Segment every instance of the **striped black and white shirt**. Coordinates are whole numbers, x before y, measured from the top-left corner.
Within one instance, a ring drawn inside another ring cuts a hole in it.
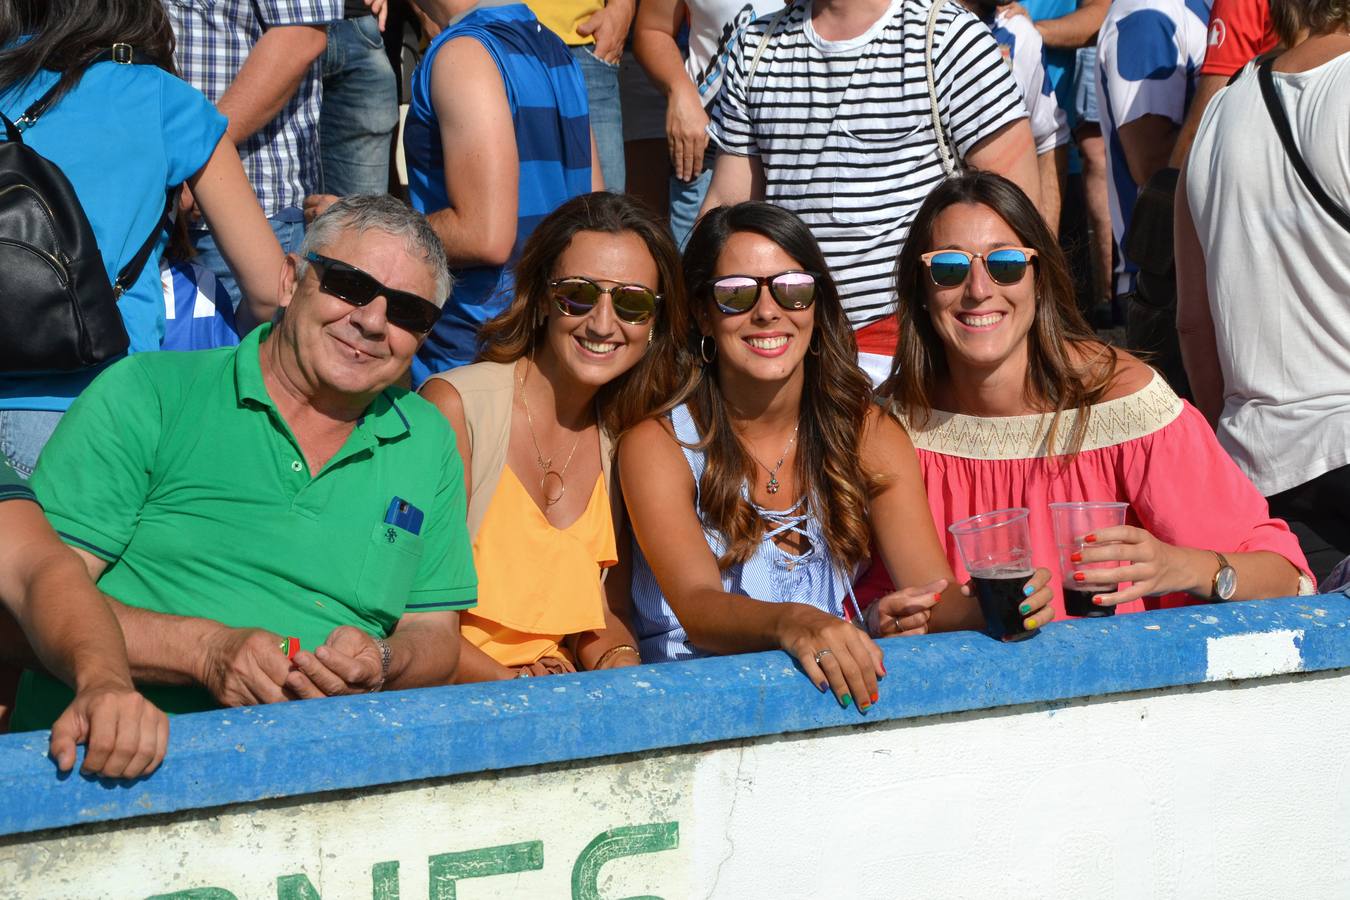
[[[923,64],[926,24],[932,0],[899,0],[863,35],[844,41],[824,41],[810,24],[810,0],[796,0],[765,48],[748,90],[745,72],[773,17],[765,15],[746,29],[731,59],[708,132],[723,152],[759,157],[766,179],[766,199],[800,215],[821,243],[853,326],[861,327],[894,312],[893,270],[910,225],[925,197],[943,178]],[[940,115],[951,144],[960,156],[1004,125],[1027,116],[1021,93],[989,29],[967,10],[949,1],[939,15],[933,48]]]

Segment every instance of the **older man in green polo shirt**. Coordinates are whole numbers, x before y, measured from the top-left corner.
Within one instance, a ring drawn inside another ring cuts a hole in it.
[[[251,332],[238,347],[204,352],[140,354],[114,364],[73,404],[41,457],[32,482],[57,532],[82,555],[122,623],[133,673],[151,699],[170,712],[449,683],[457,666],[458,610],[473,606],[477,589],[466,526],[463,475],[451,429],[432,405],[396,387],[450,292],[447,264],[440,241],[422,217],[394,199],[371,195],[340,200],[313,223],[298,254],[287,256],[281,278],[282,320]],[[14,727],[43,727],[61,710],[62,685],[30,671],[21,686]]]

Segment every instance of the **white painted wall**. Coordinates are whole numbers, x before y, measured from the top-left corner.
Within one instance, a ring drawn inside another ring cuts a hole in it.
[[[1350,890],[1350,669],[1070,703],[1062,708],[1026,707],[884,723],[646,757],[457,779],[319,801],[235,808],[217,815],[148,820],[143,825],[74,829],[44,840],[12,838],[0,845],[0,897],[133,898],[214,885],[242,898],[278,898],[277,877],[304,872],[323,899],[372,897],[371,865],[397,859],[401,899],[449,895],[428,879],[428,856],[541,839],[544,865],[537,871],[457,882],[460,899],[569,897],[573,863],[593,837],[617,826],[678,822],[678,849],[615,860],[601,869],[600,896],[871,898],[1347,898]],[[1260,667],[1235,649],[1234,667]]]

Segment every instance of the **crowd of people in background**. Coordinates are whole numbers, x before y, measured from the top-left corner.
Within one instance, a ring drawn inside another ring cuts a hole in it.
[[[496,6],[446,0],[0,0],[0,321],[11,325],[0,366],[0,730],[50,729],[55,762],[120,778],[151,773],[166,754],[168,714],[433,685],[527,678],[761,650],[785,650],[819,691],[866,714],[887,675],[878,639],[967,629],[1020,640],[1052,620],[1339,589],[1350,583],[1350,312],[1349,13],[1330,0],[762,0],[533,0]],[[1006,511],[1026,530],[1006,610],[996,608],[958,534],[981,515]],[[1052,510],[1084,502],[1115,505],[1122,517],[1065,541]]]

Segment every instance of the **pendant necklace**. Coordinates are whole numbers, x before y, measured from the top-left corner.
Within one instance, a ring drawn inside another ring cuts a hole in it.
[[[535,431],[526,393],[525,386],[532,363],[527,359],[526,373],[519,380],[522,403],[526,416],[527,424],[536,456],[536,463],[541,472],[539,487],[544,498],[545,508],[551,507],[560,501],[565,493],[566,488],[564,477],[579,444],[582,434],[578,433],[571,449],[561,469],[556,471],[552,469],[553,457],[545,458],[541,451]],[[557,493],[552,496],[549,491],[549,477],[556,479]]]
[[[793,432],[774,466],[771,468],[765,464],[746,446],[746,451],[751,455],[752,459],[768,472],[769,478],[766,487],[768,494],[775,494],[779,492],[781,486],[776,476],[796,440],[799,424],[794,426]]]

